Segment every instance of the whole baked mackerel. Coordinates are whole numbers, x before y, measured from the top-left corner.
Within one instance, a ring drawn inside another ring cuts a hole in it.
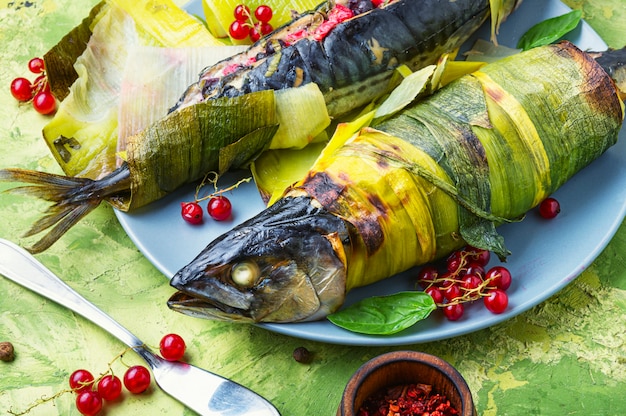
[[[469,38],[490,15],[490,0],[395,0],[380,2],[365,0],[344,0],[335,2],[328,1],[321,4],[314,10],[306,13],[257,42],[246,51],[204,69],[196,82],[189,87],[171,111],[217,97],[232,97],[262,90],[276,90],[304,85],[312,82],[317,84],[324,95],[329,115],[338,116],[372,101],[384,93],[394,69],[403,64],[414,70],[436,62],[441,55],[457,48]],[[499,13],[498,20],[505,18],[520,4],[522,0],[506,0]],[[347,16],[347,20],[337,21]]]

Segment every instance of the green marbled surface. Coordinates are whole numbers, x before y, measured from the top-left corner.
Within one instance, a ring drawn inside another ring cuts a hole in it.
[[[37,258],[151,346],[157,345],[162,334],[176,331],[189,342],[187,360],[254,389],[272,401],[284,416],[333,415],[348,377],[365,361],[385,351],[409,348],[433,353],[450,362],[465,376],[473,392],[479,415],[626,415],[626,401],[623,396],[626,379],[626,226],[622,226],[600,257],[571,284],[549,300],[498,326],[440,342],[393,348],[374,348],[327,345],[274,334],[260,328],[189,319],[167,309],[164,302],[172,292],[165,279],[137,250],[122,229],[109,206],[103,205],[70,231],[65,238]],[[66,387],[66,378],[76,368],[86,368],[96,373],[106,370],[107,364],[125,347],[86,320],[0,277],[0,341],[12,341],[16,350],[16,360],[10,363],[0,362],[0,413],[22,410],[39,397],[52,395]],[[26,75],[26,61],[42,54],[83,18],[97,1],[39,0],[0,2],[0,86],[0,167],[21,167],[59,172],[39,133],[47,120],[27,106],[19,106],[9,94],[9,84],[14,77]],[[626,3],[622,0],[568,0],[566,4],[583,10],[589,22],[612,47],[626,45]],[[0,237],[27,244],[20,236],[46,205],[28,198],[4,194],[0,196]],[[137,398],[126,394],[122,401],[106,405],[106,415],[193,415],[155,387]],[[71,395],[67,394],[32,410],[31,415],[77,415]],[[290,357],[294,348],[303,345],[315,353],[312,364],[299,364]],[[131,352],[124,357],[125,365],[141,362]],[[125,366],[117,361],[112,367],[120,375]],[[9,186],[0,183],[0,191]]]

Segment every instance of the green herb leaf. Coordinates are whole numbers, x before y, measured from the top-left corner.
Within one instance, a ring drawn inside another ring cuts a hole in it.
[[[576,28],[582,17],[582,12],[579,10],[574,10],[566,14],[557,17],[551,18],[537,24],[529,29],[520,39],[516,47],[527,51],[532,48],[549,44],[558,40],[566,34]]]
[[[403,330],[426,318],[436,307],[431,296],[421,291],[398,292],[392,295],[366,298],[346,308],[328,316],[328,320],[338,326],[353,332],[375,335],[391,335]]]

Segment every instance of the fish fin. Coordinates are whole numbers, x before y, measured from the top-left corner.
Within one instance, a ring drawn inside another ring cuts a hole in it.
[[[127,189],[128,169],[115,171],[108,176],[100,180],[92,180],[87,178],[73,177],[23,169],[0,169],[0,181],[7,182],[19,182],[29,184],[8,189],[4,192],[35,197],[54,203],[46,211],[43,217],[36,221],[23,237],[30,237],[49,229],[51,230],[31,247],[26,249],[34,254],[44,251],[53,244],[75,224],[98,206],[101,201],[114,194]]]

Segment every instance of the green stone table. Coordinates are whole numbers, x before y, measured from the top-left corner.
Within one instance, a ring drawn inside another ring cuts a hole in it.
[[[172,292],[165,278],[144,258],[123,231],[110,207],[104,204],[70,231],[60,242],[38,257],[48,267],[149,344],[157,345],[162,334],[176,331],[188,341],[188,361],[253,388],[274,403],[284,416],[334,415],[343,387],[352,373],[367,360],[385,351],[408,348],[433,353],[452,363],[468,380],[480,415],[626,415],[624,392],[626,377],[626,231],[624,224],[598,259],[564,290],[536,307],[498,326],[440,342],[392,348],[375,348],[328,345],[278,335],[256,327],[191,319],[168,310],[164,302]],[[89,322],[0,277],[0,340],[14,343],[17,358],[11,363],[0,362],[0,413],[24,410],[33,400],[65,390],[67,377],[74,369],[87,368],[97,374],[106,370],[108,364],[124,347]],[[8,1],[0,2],[0,144],[0,167],[19,167],[60,172],[39,134],[47,119],[35,113],[29,106],[19,106],[9,93],[11,79],[25,75],[27,60],[44,53],[85,16],[97,0],[58,0]],[[612,47],[626,45],[626,3],[622,0],[567,0],[569,6],[582,9],[587,20]],[[0,196],[0,236],[24,245],[29,242],[20,237],[46,205],[33,199],[4,194]],[[121,401],[106,405],[106,415],[178,415],[193,414],[153,386],[146,394],[134,397],[127,393]],[[31,410],[30,415],[78,415],[70,393]],[[315,354],[311,364],[300,364],[292,359],[292,350],[303,345]],[[141,362],[132,352],[111,366],[121,376],[125,365]],[[0,183],[0,191],[9,186]]]

